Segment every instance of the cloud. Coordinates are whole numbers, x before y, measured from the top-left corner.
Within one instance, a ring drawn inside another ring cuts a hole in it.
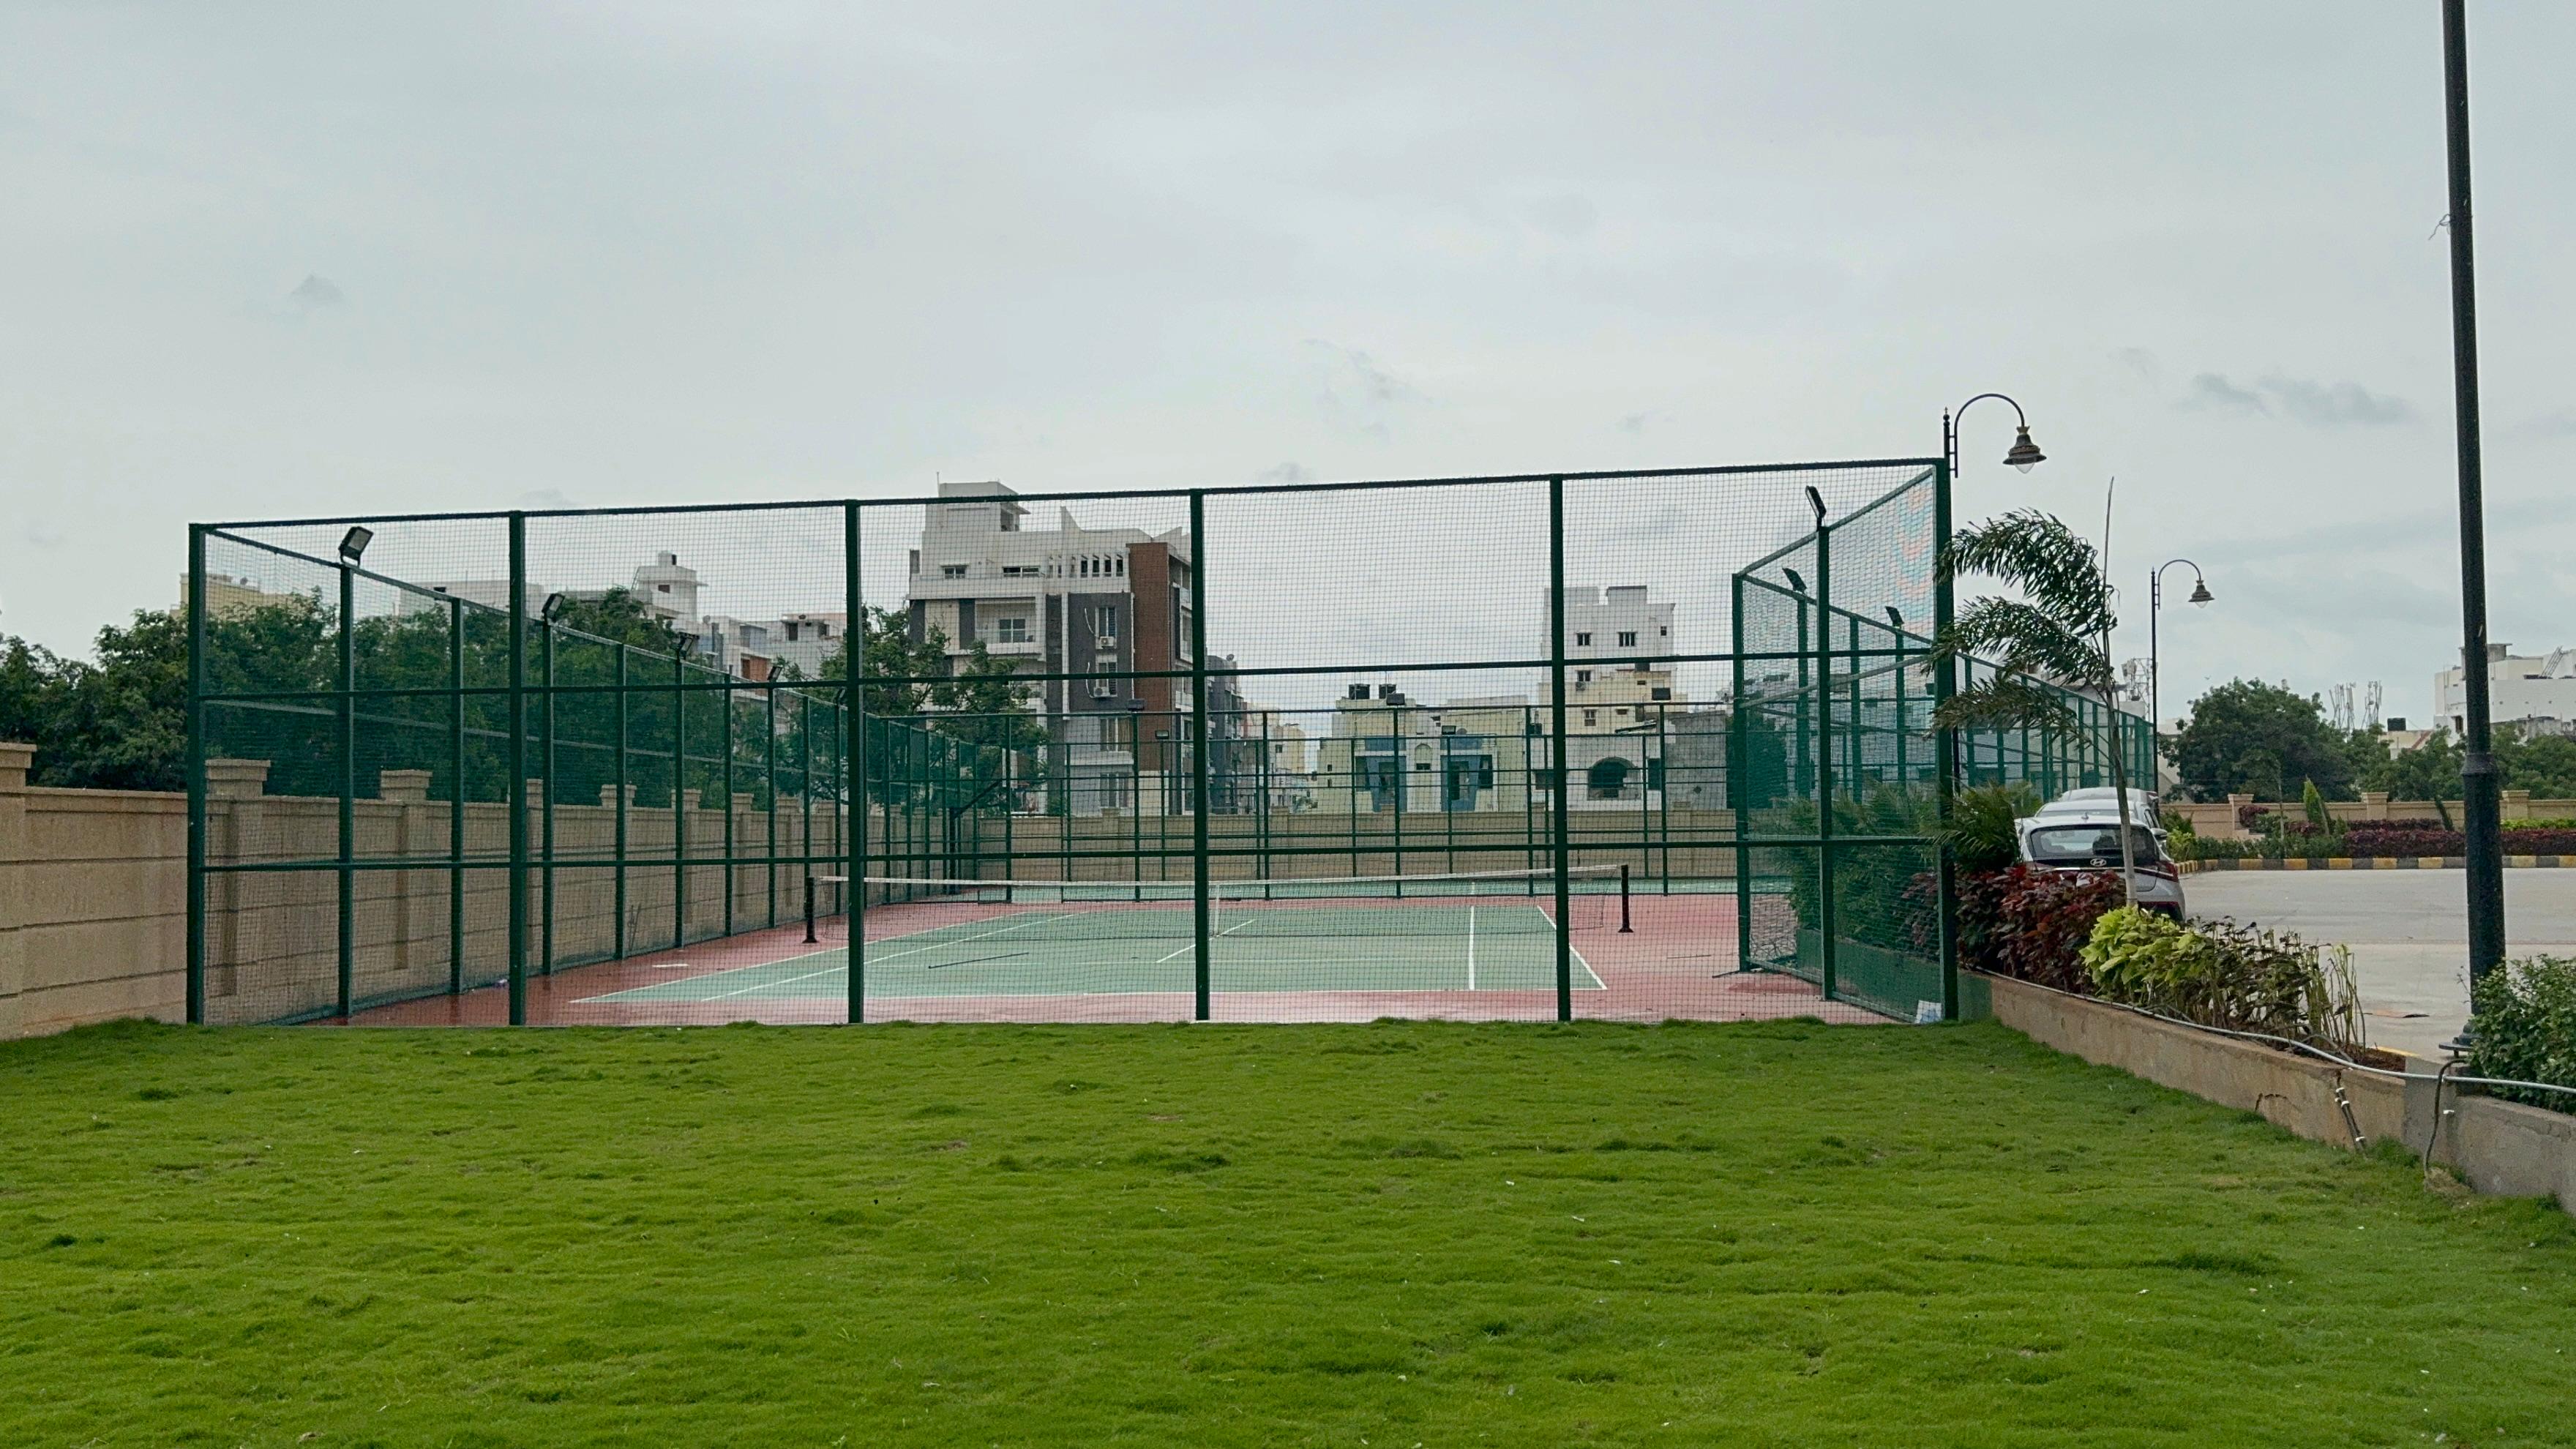
[[[2373,393],[2354,381],[2329,384],[2277,376],[2266,378],[2260,385],[2292,419],[2318,426],[2335,427],[2350,425],[2381,426],[2412,421],[2417,414],[2411,404],[2398,397]]]
[[[2547,439],[2576,437],[2576,406],[2530,419],[2515,425],[2508,431],[2515,436]]]
[[[56,523],[44,518],[30,518],[25,525],[22,536],[30,546],[48,550],[58,547],[69,539],[69,533]]]
[[[299,309],[308,312],[340,308],[348,305],[346,295],[336,284],[317,274],[308,274],[306,278],[287,295],[287,301]]]
[[[2140,347],[2131,347],[2120,350],[2113,355],[2118,361],[2140,380],[2151,385],[2159,383],[2161,379],[2161,370],[2157,357],[2151,350]]]
[[[2234,385],[2223,375],[2205,372],[2195,376],[2181,405],[2188,408],[2211,408],[2268,413],[2269,409],[2257,393]]]
[[[1254,482],[1262,484],[1296,484],[1316,481],[1316,476],[1313,472],[1294,460],[1287,460],[1254,474]]]
[[[572,498],[560,489],[549,488],[525,492],[519,495],[515,507],[526,510],[546,510],[569,509],[579,506]]]
[[[1564,240],[1576,240],[1592,231],[1599,220],[1597,207],[1586,197],[1571,193],[1544,198],[1531,204],[1527,210],[1529,221],[1535,228]]]
[[[1631,434],[1642,435],[1652,423],[1669,416],[1668,409],[1656,409],[1621,416],[1618,426],[1621,431]]]
[[[1424,400],[1422,393],[1365,352],[1320,339],[1309,338],[1303,345],[1315,367],[1319,404],[1324,411],[1373,438],[1386,439],[1391,435],[1391,419],[1401,407]]]
[[[2207,372],[2196,375],[2179,406],[2191,409],[2214,409],[2276,416],[2317,427],[2382,426],[2411,422],[2418,416],[2414,407],[2402,398],[2373,392],[2357,382],[2330,383],[2272,373],[2246,388],[2222,374]]]

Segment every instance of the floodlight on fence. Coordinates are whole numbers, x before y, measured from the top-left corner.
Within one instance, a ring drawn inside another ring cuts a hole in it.
[[[1795,569],[1784,567],[1783,572],[1787,578],[1793,591],[1800,594],[1807,593],[1806,584],[1801,576]]]
[[[1893,605],[1887,605],[1884,610],[1888,618],[1892,628],[1901,633],[1905,626],[1904,621],[1898,609]]]
[[[372,529],[361,526],[352,526],[347,530],[338,546],[339,556],[348,563],[354,565],[358,563],[375,536]]]

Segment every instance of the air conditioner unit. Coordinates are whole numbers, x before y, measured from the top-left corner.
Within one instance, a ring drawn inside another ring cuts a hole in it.
[[[1106,682],[1094,683],[1091,689],[1091,696],[1098,700],[1108,700],[1116,697],[1116,690],[1113,684]]]

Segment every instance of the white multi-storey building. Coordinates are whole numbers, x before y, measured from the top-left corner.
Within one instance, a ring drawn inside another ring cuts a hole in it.
[[[1572,586],[1565,590],[1568,732],[1572,734],[1616,733],[1647,725],[1668,711],[1688,704],[1676,689],[1671,665],[1657,661],[1676,652],[1673,636],[1675,605],[1651,599],[1646,585],[1621,585],[1598,590],[1590,586]],[[1552,698],[1543,686],[1541,700]]]
[[[2513,656],[2507,644],[2495,643],[2488,645],[2490,714],[2496,726],[2510,726],[2526,734],[2576,733],[2576,649],[2559,648],[2544,656]],[[2456,667],[2439,671],[2434,678],[2435,718],[2457,734],[2466,734],[2465,670]]]

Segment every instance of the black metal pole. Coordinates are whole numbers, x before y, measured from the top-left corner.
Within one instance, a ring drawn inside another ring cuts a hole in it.
[[[2492,751],[2473,254],[2469,123],[2464,0],[2445,0],[2443,11],[2456,428],[2461,560],[2465,729],[2463,792],[2466,857],[2468,964],[2472,988],[2503,960],[2506,949],[2500,832],[2500,783]]]
[[[507,970],[508,1025],[526,1025],[526,991],[529,846],[527,825],[526,598],[526,520],[523,511],[508,514],[509,573],[508,670],[508,826]]]
[[[1192,711],[1190,724],[1194,931],[1194,1019],[1210,1020],[1212,934],[1210,847],[1209,833],[1208,688],[1206,641],[1206,555],[1203,492],[1193,491],[1189,497],[1190,563],[1190,628]]]
[[[1564,490],[1562,477],[1549,479],[1550,565],[1549,574],[1551,802],[1550,821],[1555,919],[1557,1021],[1572,1020],[1572,950],[1569,909],[1570,905],[1570,762],[1567,736],[1564,529]],[[1398,773],[1399,801],[1404,776]]]

